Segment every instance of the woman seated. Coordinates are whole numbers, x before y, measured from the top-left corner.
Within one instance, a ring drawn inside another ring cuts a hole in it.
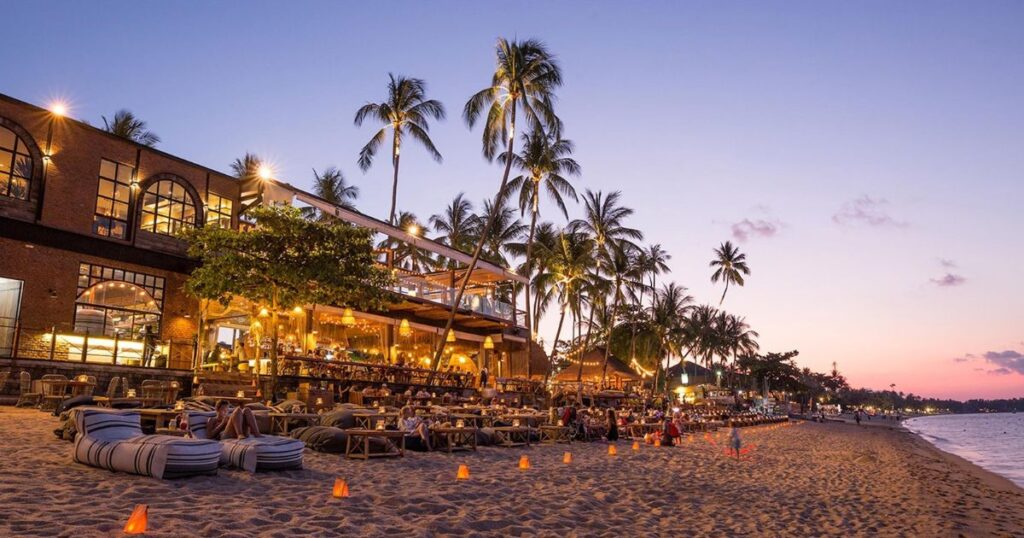
[[[236,407],[229,413],[229,402],[225,400],[220,400],[215,404],[216,415],[207,421],[207,438],[221,440],[234,439],[244,439],[250,436],[255,437],[261,437],[255,418],[251,410],[243,406]]]
[[[664,421],[661,438],[661,442],[662,446],[673,446],[680,435],[679,431],[675,424],[668,417]]]
[[[405,439],[406,447],[412,450],[431,451],[429,426],[427,422],[417,415],[412,407],[406,406],[401,409],[399,417],[399,429],[405,432]]]

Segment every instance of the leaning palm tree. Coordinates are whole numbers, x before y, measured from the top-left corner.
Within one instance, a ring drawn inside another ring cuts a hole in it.
[[[104,130],[114,135],[149,147],[153,147],[160,142],[160,137],[152,131],[147,130],[147,126],[146,122],[138,118],[130,111],[126,109],[117,110],[110,122],[105,116],[101,116],[104,123]]]
[[[526,245],[525,260],[522,273],[527,277],[528,282],[524,289],[525,322],[527,327],[533,327],[533,311],[531,307],[531,290],[534,271],[533,245],[536,226],[539,213],[540,195],[542,188],[556,204],[567,220],[568,216],[564,198],[578,199],[575,189],[565,176],[579,176],[581,168],[570,156],[574,148],[573,142],[544,132],[542,128],[538,126],[521,137],[523,147],[518,154],[503,153],[498,156],[500,160],[512,160],[513,165],[522,172],[507,185],[510,191],[519,191],[519,199],[520,211],[524,213],[529,206],[531,213],[529,232]],[[526,356],[532,356],[532,337],[527,342]],[[528,376],[532,373],[528,370]]]
[[[478,218],[473,212],[473,204],[465,198],[464,193],[459,193],[445,209],[442,213],[432,215],[428,221],[433,231],[441,234],[435,239],[440,243],[459,250],[468,250],[473,243],[473,232]],[[457,263],[453,260],[439,260],[440,264],[446,266],[450,269],[456,269]]]
[[[360,126],[367,118],[374,118],[383,124],[366,145],[361,149],[358,164],[363,171],[369,170],[378,149],[385,139],[387,130],[392,129],[392,147],[393,181],[390,212],[388,222],[392,224],[396,223],[397,190],[401,147],[405,135],[409,135],[412,139],[420,142],[437,162],[441,161],[442,157],[429,136],[429,119],[443,120],[446,115],[444,107],[438,100],[426,99],[426,83],[420,79],[394,75],[389,73],[388,94],[386,100],[380,103],[367,103],[357,111],[354,120],[355,126]]]
[[[730,241],[727,241],[718,248],[714,250],[716,258],[710,262],[710,267],[716,269],[711,277],[711,282],[716,283],[720,280],[725,281],[725,287],[719,304],[721,305],[728,290],[730,282],[740,286],[744,286],[744,276],[750,274],[750,270],[746,262],[746,255],[739,252],[738,248],[732,245]]]
[[[320,174],[313,168],[314,179],[313,190],[315,195],[329,204],[351,210],[355,209],[353,201],[358,198],[359,190],[357,186],[347,184],[345,177],[340,170],[335,167],[329,167]],[[317,218],[323,221],[333,217],[312,207],[303,208],[303,214],[308,218]]]
[[[530,127],[540,126],[557,135],[561,130],[561,124],[553,110],[554,92],[562,83],[561,70],[554,58],[543,43],[533,40],[510,42],[502,37],[496,45],[496,67],[489,86],[473,95],[464,107],[463,117],[471,129],[482,115],[485,119],[482,137],[483,155],[490,161],[503,146],[507,155],[514,154],[514,138],[518,112],[521,107],[526,122]],[[457,306],[461,301],[470,277],[480,257],[498,212],[494,212],[483,226],[471,260],[454,299],[432,363],[435,370],[440,364],[447,335],[451,330],[457,310]],[[504,207],[507,185],[513,159],[505,159],[503,175],[494,200],[495,207]]]

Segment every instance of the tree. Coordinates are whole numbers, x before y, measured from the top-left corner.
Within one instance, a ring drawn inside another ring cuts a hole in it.
[[[235,296],[247,300],[254,309],[265,308],[269,311],[272,337],[270,347],[272,390],[276,391],[278,368],[277,344],[279,311],[297,306],[312,304],[344,305],[364,309],[380,309],[391,300],[388,289],[392,282],[391,273],[375,264],[371,230],[331,222],[320,222],[302,218],[298,209],[290,207],[255,207],[248,214],[257,224],[247,232],[208,226],[188,230],[182,235],[188,242],[188,254],[201,264],[187,279],[185,290],[198,299],[219,301],[226,306]]]
[[[430,252],[416,247],[409,243],[389,236],[379,243],[378,248],[390,250],[392,254],[392,264],[396,267],[400,267],[409,271],[420,272],[433,269],[436,263]],[[400,210],[396,226],[414,235],[420,235],[424,229],[414,213]]]
[[[635,300],[635,306],[639,311],[643,311],[644,292],[649,289],[653,293],[657,290],[656,283],[658,275],[671,271],[666,263],[672,258],[659,244],[655,244],[639,251],[637,262],[638,268],[642,272],[640,285],[636,286],[631,290]],[[635,354],[635,340],[636,336],[635,331],[631,337],[630,352],[631,359]],[[645,275],[649,280],[649,285],[642,282]],[[639,328],[635,324],[634,329]]]
[[[693,298],[686,293],[686,288],[673,283],[669,284],[656,292],[652,303],[650,316],[652,328],[655,334],[658,345],[657,362],[654,384],[655,393],[661,376],[662,366],[668,353],[672,352],[679,353],[683,339],[683,326]]]
[[[229,165],[234,176],[243,182],[250,182],[259,180],[259,170],[262,165],[262,161],[257,155],[247,152],[243,157],[237,158]]]
[[[643,285],[643,269],[638,265],[634,247],[629,242],[611,246],[602,253],[602,270],[610,278],[613,292],[611,310],[607,320],[605,353],[602,368],[602,387],[606,378],[607,366],[611,348],[611,334],[617,321],[618,311],[624,295],[624,287],[633,288],[639,285]]]
[[[519,241],[525,235],[527,228],[516,215],[515,209],[506,204],[498,207],[490,200],[484,200],[482,213],[475,219],[473,229],[473,240],[484,242],[484,252],[482,257],[491,262],[507,268],[510,264],[504,253],[509,253],[509,246]],[[491,222],[491,228],[489,234],[483,235],[483,222]]]
[[[465,198],[464,193],[459,193],[445,209],[442,213],[432,215],[428,221],[433,230],[441,235],[435,239],[440,243],[459,250],[468,250],[473,245],[473,234],[478,218],[473,212],[473,204]],[[439,260],[439,265],[447,265],[449,269],[456,269],[458,264],[453,260]]]
[[[536,281],[539,287],[549,287],[555,290],[559,304],[560,314],[550,356],[553,365],[555,364],[562,330],[567,310],[577,313],[575,306],[588,272],[595,262],[593,241],[584,234],[563,231],[558,234],[552,251],[546,255],[548,269],[538,274]]]
[[[553,108],[554,92],[562,83],[561,70],[553,56],[541,42],[532,40],[510,42],[502,38],[496,45],[496,67],[489,86],[473,95],[464,106],[463,117],[469,127],[473,127],[481,115],[485,115],[482,138],[482,148],[485,158],[492,160],[502,145],[507,155],[514,155],[514,140],[518,108],[522,108],[526,123],[533,128],[539,126],[557,135],[561,132],[561,123],[555,115]],[[493,212],[483,227],[471,260],[453,302],[432,363],[435,371],[441,360],[447,335],[451,331],[458,307],[499,212]],[[507,186],[513,159],[505,159],[502,179],[494,199],[494,207],[504,207]]]
[[[545,190],[568,220],[568,215],[563,196],[577,200],[576,191],[564,175],[578,176],[581,172],[578,163],[570,157],[574,147],[572,142],[546,133],[538,126],[522,136],[523,148],[518,154],[502,153],[498,158],[505,160],[511,159],[514,165],[524,173],[512,179],[508,186],[509,191],[520,191],[520,209],[524,214],[529,206],[531,213],[529,230],[525,254],[526,259],[522,274],[526,275],[528,282],[524,288],[525,324],[534,333],[534,313],[531,307],[531,290],[534,272],[533,245],[537,221],[539,214],[540,190]],[[531,356],[533,340],[531,336],[527,341],[527,357]],[[527,377],[531,376],[532,372],[528,362]]]
[[[634,213],[633,209],[620,205],[621,192],[615,191],[605,196],[601,191],[593,192],[588,189],[584,196],[584,217],[573,221],[570,226],[575,230],[585,232],[593,237],[599,249],[605,249],[606,245],[626,242],[635,247],[631,240],[643,240],[643,233],[639,230],[625,226],[624,221]]]
[[[744,285],[744,276],[750,274],[750,270],[746,262],[746,255],[739,252],[738,248],[732,245],[730,241],[727,241],[714,251],[716,258],[710,262],[710,267],[716,269],[712,275],[711,279],[712,283],[716,283],[720,280],[725,281],[725,288],[719,303],[721,305],[728,290],[730,283],[742,286]]]
[[[385,139],[387,130],[392,129],[392,147],[393,181],[391,203],[388,222],[392,224],[396,223],[397,192],[401,147],[404,137],[408,135],[426,148],[436,162],[442,162],[442,157],[429,136],[429,119],[442,120],[446,117],[444,106],[438,100],[426,99],[426,84],[422,79],[397,76],[389,73],[388,94],[385,101],[378,103],[367,103],[357,111],[354,120],[355,126],[361,126],[366,119],[374,118],[383,124],[366,145],[361,149],[358,164],[363,171],[369,170],[378,149]]]
[[[351,210],[355,210],[354,201],[358,198],[359,190],[356,185],[348,185],[344,176],[340,170],[332,166],[324,170],[322,174],[313,169],[314,177],[313,191],[316,196],[333,205]],[[303,213],[310,218],[316,217],[322,220],[333,218],[314,208],[304,208]]]
[[[114,135],[149,147],[153,147],[160,142],[160,137],[153,132],[148,130],[146,122],[138,118],[130,111],[126,109],[122,109],[115,112],[112,121],[108,121],[106,117],[102,116],[105,131]]]

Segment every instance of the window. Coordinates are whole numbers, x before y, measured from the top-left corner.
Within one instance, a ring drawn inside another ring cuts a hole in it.
[[[23,285],[22,281],[0,277],[0,356],[9,357],[13,355],[13,348],[15,331],[18,320]]]
[[[80,263],[74,323],[75,332],[135,339],[141,338],[144,327],[149,326],[155,332],[159,331],[163,302],[165,281],[163,277],[92,264]]]
[[[104,159],[102,159],[99,177],[99,184],[93,228],[93,232],[98,235],[122,239],[127,238],[129,203],[131,192],[131,184],[134,171],[133,167]]]
[[[231,228],[232,206],[232,200],[210,192],[207,196],[206,221],[206,226],[225,228]]]
[[[34,164],[25,142],[12,131],[0,126],[0,196],[4,196],[22,200],[28,200],[30,186]]]
[[[175,235],[183,230],[195,226],[196,208],[192,196],[185,190],[184,186],[172,180],[159,180],[151,185],[147,190],[143,198],[142,215],[140,226],[142,230],[165,235]]]

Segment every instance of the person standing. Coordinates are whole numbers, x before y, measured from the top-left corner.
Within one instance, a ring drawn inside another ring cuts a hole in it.
[[[480,371],[479,376],[480,388],[484,388],[488,385],[489,371],[485,365]]]

